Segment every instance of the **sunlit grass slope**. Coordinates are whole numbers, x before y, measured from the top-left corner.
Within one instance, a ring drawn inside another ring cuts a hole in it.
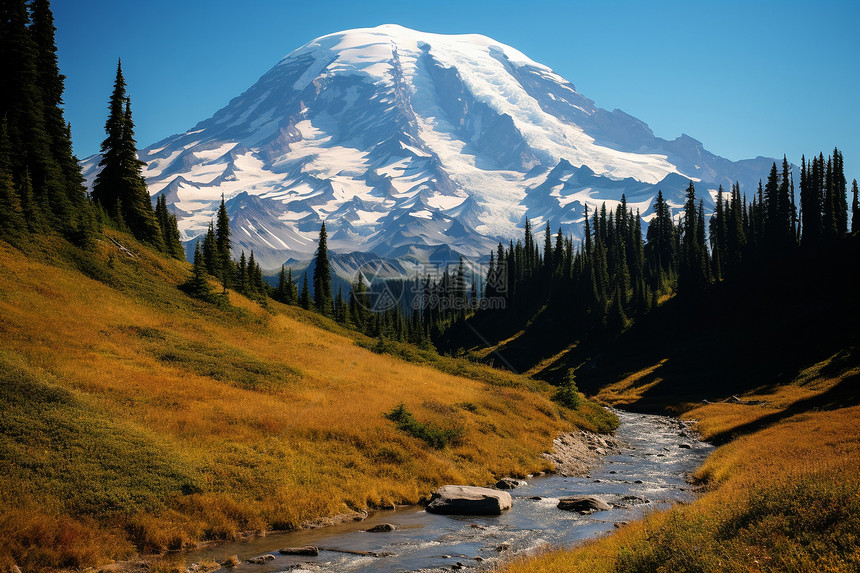
[[[860,571],[860,371],[856,348],[849,349],[801,371],[791,383],[760,388],[739,396],[740,400],[701,405],[682,414],[683,419],[695,419],[705,439],[723,443],[707,460],[695,477],[707,486],[707,493],[690,505],[655,514],[640,522],[632,523],[611,536],[568,551],[554,551],[539,558],[521,561],[505,569],[506,573],[563,571],[568,572],[651,572],[794,571],[813,572]],[[616,387],[618,401],[628,400],[636,396],[626,396]]]
[[[373,507],[418,502],[440,483],[488,484],[497,477],[548,469],[542,455],[556,434],[573,426],[594,427],[588,406],[581,412],[562,410],[548,399],[549,386],[470,364],[460,368],[445,359],[442,370],[468,373],[468,379],[371,351],[372,343],[317,316],[271,302],[267,308],[231,294],[231,304],[220,308],[188,298],[176,287],[188,277],[188,265],[156,256],[123,235],[110,235],[89,255],[59,241],[28,245],[26,254],[0,242],[0,568],[16,563],[26,569],[88,566],[140,552],[182,548],[202,539],[229,539],[250,531],[295,527],[310,519]],[[383,415],[402,403],[426,427],[455,430],[457,441],[437,449],[399,429]],[[131,256],[120,250],[110,236],[131,248]]]

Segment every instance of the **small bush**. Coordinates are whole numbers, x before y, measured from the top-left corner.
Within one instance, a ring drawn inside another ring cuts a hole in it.
[[[570,409],[576,409],[580,407],[583,400],[575,383],[572,371],[566,379],[557,389],[552,398],[555,401],[561,405]]]
[[[471,402],[461,402],[455,405],[471,413],[478,413],[478,406]]]
[[[422,423],[416,420],[410,411],[408,411],[403,403],[401,403],[389,412],[384,414],[385,418],[394,422],[398,429],[412,436],[422,440],[435,449],[442,449],[448,445],[453,443],[460,439],[463,435],[463,430],[455,428],[439,428],[427,423]]]

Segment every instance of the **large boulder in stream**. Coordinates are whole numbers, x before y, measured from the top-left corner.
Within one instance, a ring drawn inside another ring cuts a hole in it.
[[[557,508],[569,511],[575,511],[581,514],[589,514],[598,511],[603,511],[613,509],[610,505],[600,498],[593,496],[576,496],[570,497],[560,498]]]
[[[498,515],[511,508],[512,499],[509,492],[486,488],[470,486],[447,485],[440,488],[433,493],[430,503],[426,508],[428,512],[440,514],[455,515]]]

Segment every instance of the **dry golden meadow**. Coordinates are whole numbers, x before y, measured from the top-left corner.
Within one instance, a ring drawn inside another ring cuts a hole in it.
[[[234,294],[223,307],[192,300],[176,288],[188,276],[188,265],[156,255],[126,236],[106,231],[132,249],[132,259],[109,240],[101,240],[95,253],[85,253],[55,238],[36,241],[20,250],[0,244],[0,569],[20,565],[26,570],[75,569],[275,529],[288,529],[317,518],[423,500],[442,483],[487,484],[504,475],[518,476],[549,468],[542,454],[558,433],[576,427],[605,430],[608,422],[591,402],[572,412],[550,401],[549,385],[468,362],[391,344],[385,355],[372,352],[375,342],[314,314],[270,301],[264,306]],[[752,390],[735,402],[688,405],[681,417],[696,420],[703,437],[722,444],[696,473],[705,493],[691,504],[650,515],[606,537],[569,550],[551,551],[506,565],[504,572],[583,571],[847,571],[860,569],[860,406],[843,407],[860,374],[838,355],[802,371],[792,383]],[[650,377],[659,363],[603,387],[597,398],[612,405],[632,404],[661,379]],[[419,423],[457,437],[450,444],[437,448],[398,429],[384,414],[402,403]]]
[[[441,483],[488,484],[499,477],[550,469],[542,456],[558,433],[576,426],[593,429],[600,410],[589,404],[580,412],[565,411],[549,400],[550,388],[544,384],[463,361],[435,357],[435,368],[368,351],[373,342],[317,315],[270,301],[266,307],[231,293],[229,306],[218,307],[188,298],[176,287],[188,277],[188,265],[156,255],[126,236],[107,231],[95,253],[84,253],[55,238],[33,243],[20,251],[0,242],[0,528],[0,569],[17,564],[28,570],[87,567],[148,552],[189,547],[202,540],[233,539],[250,532],[297,527],[308,520],[372,508],[419,502]],[[453,444],[437,449],[397,429],[383,414],[402,402],[419,422],[460,436]],[[116,237],[131,249],[134,259],[118,250],[107,238]],[[441,370],[467,373],[469,377],[450,375]]]

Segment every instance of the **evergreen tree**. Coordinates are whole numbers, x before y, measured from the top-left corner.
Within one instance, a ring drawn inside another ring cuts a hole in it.
[[[237,291],[244,294],[248,293],[248,277],[247,260],[243,249],[237,266],[236,267],[235,276],[233,282]]]
[[[80,228],[92,215],[90,206],[85,199],[86,195],[78,159],[73,155],[70,129],[63,116],[63,97],[65,77],[59,71],[53,15],[48,0],[33,0],[30,4],[31,18],[30,35],[33,41],[37,75],[37,84],[40,92],[45,131],[50,145],[51,157],[58,179],[58,186],[51,201],[55,214],[65,219],[60,221],[63,228],[79,233],[87,231]]]
[[[742,262],[742,254],[746,241],[743,222],[744,218],[744,206],[741,197],[739,184],[735,183],[732,188],[731,196],[728,208],[726,210],[726,224],[727,230],[725,255],[721,261],[722,270],[727,275],[735,273]]]
[[[11,158],[5,120],[0,120],[0,236],[8,240],[19,238],[26,232],[27,228],[21,201],[15,186],[12,174]]]
[[[524,276],[530,276],[534,268],[534,241],[531,228],[531,224],[528,218],[525,222],[524,241],[524,257],[522,257],[523,264]]]
[[[39,85],[39,77],[37,51],[29,26],[30,16],[26,0],[5,0],[0,6],[0,57],[3,88],[0,92],[0,119],[7,121],[7,135],[9,139],[13,180],[23,199],[25,174],[30,181],[29,185],[34,194],[33,201],[25,202],[24,210],[39,211],[37,218],[46,222],[51,216],[50,200],[61,198],[59,174],[51,154],[51,142],[46,128],[44,115],[45,105]]]
[[[508,293],[508,270],[506,262],[506,258],[504,252],[504,248],[501,242],[500,242],[497,247],[496,269],[494,287],[493,286],[496,296],[502,296],[507,297]]]
[[[700,208],[697,208],[695,190],[692,180],[687,190],[687,198],[684,209],[681,264],[679,266],[679,292],[688,293],[700,291],[707,284],[707,276],[706,255],[704,241],[704,229],[703,216],[700,216]]]
[[[11,175],[6,168],[0,167],[0,236],[8,240],[20,238],[27,229],[23,210],[14,185]]]
[[[609,304],[609,309],[607,313],[606,328],[609,335],[617,335],[624,331],[629,325],[629,320],[624,310],[623,295],[617,286]]]
[[[549,221],[547,221],[545,228],[545,238],[543,254],[543,260],[545,272],[547,275],[551,275],[554,268],[553,262],[552,233]]]
[[[347,324],[348,320],[347,313],[347,306],[343,297],[342,288],[339,286],[337,295],[334,304],[334,317],[337,322],[341,324]]]
[[[307,276],[306,271],[303,275],[303,279],[302,290],[300,296],[300,305],[303,309],[310,310],[312,303],[309,290]]]
[[[261,296],[265,294],[265,290],[261,268],[255,259],[253,251],[251,251],[247,265],[247,289],[250,294],[257,296]]]
[[[552,258],[552,270],[557,274],[562,268],[565,261],[565,242],[561,227],[559,227],[556,237],[555,246]]]
[[[105,125],[107,136],[101,145],[102,159],[99,165],[102,169],[95,179],[92,195],[94,200],[101,204],[106,212],[115,216],[119,225],[126,225],[135,237],[163,249],[162,234],[154,212],[142,173],[143,162],[138,159],[130,103],[125,91],[125,82],[122,74],[121,63],[118,64],[114,88],[109,104],[109,115]]]
[[[280,302],[286,302],[288,296],[287,291],[288,288],[286,274],[285,265],[282,265],[278,277],[278,284],[275,290],[273,299],[274,298]]]
[[[369,322],[371,318],[368,314],[368,302],[366,294],[366,290],[365,280],[360,269],[352,285],[349,297],[349,314],[350,318],[358,330],[370,334],[370,326]],[[427,296],[425,300],[430,299]]]
[[[288,304],[296,304],[298,301],[298,286],[295,282],[292,277],[292,270],[288,268],[287,279],[287,297],[285,301]]]
[[[782,173],[780,179],[779,203],[780,235],[780,242],[784,249],[796,246],[796,237],[795,222],[796,216],[794,200],[794,192],[793,179],[786,156],[784,156],[782,167]]]
[[[219,259],[219,271],[221,274],[222,283],[225,289],[231,284],[231,279],[233,264],[231,252],[232,249],[230,223],[225,203],[224,195],[222,194],[221,202],[217,212],[215,228],[215,234],[217,251]]]
[[[221,261],[217,247],[217,241],[213,223],[210,221],[203,243],[202,253],[207,271],[212,276],[217,277],[221,277],[220,269]]]
[[[134,126],[131,110],[130,98],[126,97],[124,110],[120,157],[122,169],[123,186],[120,195],[122,202],[123,218],[135,237],[151,244],[157,248],[163,249],[162,233],[157,221],[142,172],[145,163],[139,160],[137,154],[137,145],[134,136]]]
[[[161,194],[157,199],[155,211],[156,219],[160,229],[165,252],[172,257],[182,260],[185,260],[184,250],[182,246],[180,234],[178,228],[178,223],[175,215],[169,212],[167,208],[165,195]],[[204,240],[203,256],[208,270],[208,261],[206,255],[206,244]]]
[[[19,183],[18,188],[25,220],[28,228],[32,233],[41,232],[47,232],[49,228],[47,209],[44,201],[40,201],[35,195],[29,171],[25,171],[22,176]]]
[[[317,311],[329,317],[332,312],[332,293],[330,268],[327,251],[327,236],[325,223],[322,223],[319,235],[319,240],[316,258],[316,263],[313,275],[314,293],[314,303]]]
[[[125,92],[126,85],[122,74],[121,62],[118,63],[113,92],[109,101],[109,114],[105,126],[107,136],[101,145],[101,152],[102,158],[99,164],[101,169],[95,180],[92,191],[92,197],[108,214],[123,217],[118,205],[123,199],[121,190],[124,185],[121,154],[123,140]]]
[[[851,231],[854,233],[860,230],[860,201],[858,201],[858,184],[856,179],[854,179],[852,185],[853,202],[852,203],[852,216]]]
[[[848,227],[847,222],[848,216],[846,196],[846,190],[847,182],[844,173],[844,165],[842,153],[838,149],[834,149],[833,156],[833,171],[832,182],[833,188],[832,192],[834,207],[833,206],[836,232],[836,238],[842,237],[847,231]]]
[[[490,258],[485,279],[484,292],[484,298],[489,299],[496,296],[496,276],[495,251],[490,251]]]
[[[652,273],[652,287],[655,291],[661,288],[664,277],[670,274],[674,265],[675,253],[675,230],[670,210],[662,195],[662,191],[658,191],[655,206],[655,216],[652,220],[646,233],[647,243],[645,247],[645,255]]]
[[[817,243],[823,238],[822,217],[823,200],[822,195],[822,167],[820,159],[816,157],[807,163],[804,156],[802,160],[800,197],[802,222],[801,235],[801,244],[807,247],[811,247]]]
[[[195,245],[194,261],[192,268],[192,276],[182,285],[182,289],[188,294],[196,298],[210,302],[215,300],[214,295],[206,277],[207,273],[203,259],[199,241]]]
[[[714,214],[710,221],[710,239],[712,255],[712,265],[714,278],[721,281],[723,274],[723,266],[727,256],[727,243],[728,235],[726,211],[724,208],[723,186],[719,185]]]
[[[586,259],[590,259],[593,254],[593,246],[590,226],[589,223],[588,204],[584,204],[584,249],[585,247],[584,255]]]
[[[452,292],[454,303],[451,308],[454,309],[455,320],[461,320],[465,318],[467,303],[467,296],[465,274],[464,260],[462,256],[459,259],[456,277],[453,285]]]
[[[834,170],[834,162],[832,157],[828,157],[824,174],[824,195],[822,224],[823,238],[829,242],[831,242],[840,237],[838,211]],[[823,155],[821,158],[823,164]]]

